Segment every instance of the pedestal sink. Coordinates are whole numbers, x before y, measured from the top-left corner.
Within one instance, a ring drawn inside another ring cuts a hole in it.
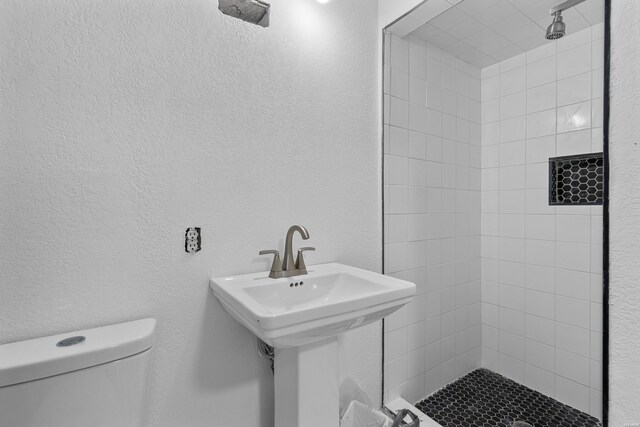
[[[278,279],[269,278],[267,272],[211,279],[210,285],[215,295],[230,314],[262,340],[275,348],[274,382],[275,386],[275,426],[280,427],[327,427],[338,426],[338,349],[337,336],[345,331],[374,322],[398,309],[410,301],[415,293],[415,284],[395,278],[337,263],[331,263],[308,267],[308,274]]]

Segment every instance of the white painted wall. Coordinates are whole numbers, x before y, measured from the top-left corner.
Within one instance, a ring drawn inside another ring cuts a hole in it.
[[[308,227],[316,252],[309,255],[309,263],[339,261],[377,271],[381,270],[380,149],[377,140],[378,114],[376,3],[369,0],[337,1],[322,5],[313,0],[272,0],[272,28],[265,29],[222,16],[215,1],[52,1],[0,2],[0,261],[0,339],[2,343],[149,316],[159,319],[149,398],[149,426],[235,425],[241,417],[245,426],[272,426],[273,386],[269,364],[256,356],[255,338],[226,314],[208,289],[209,277],[269,269],[269,258],[256,256],[259,249],[282,248],[287,226],[298,222]],[[354,376],[375,402],[380,403],[380,324],[374,324],[342,339],[341,376]],[[203,227],[203,250],[193,257],[184,253],[184,232],[190,225]]]
[[[598,24],[491,66],[483,69],[482,92],[482,111],[483,285],[483,365],[545,394],[601,419],[602,408],[602,206],[548,206],[549,157],[602,152],[603,135],[602,122],[604,49],[603,45],[604,25]]]
[[[480,240],[480,70],[437,48],[417,40],[406,41],[393,36],[385,60],[385,104],[389,105],[385,119],[385,273],[417,283],[417,294],[413,301],[388,317],[385,322],[385,402],[401,397],[411,402],[417,402],[441,387],[481,365]]]
[[[640,3],[633,0],[616,0],[612,2],[611,19],[611,112],[610,135],[611,174],[610,187],[610,243],[610,388],[610,426],[640,424],[640,400],[638,390],[640,382],[640,358],[637,353],[640,340],[640,289],[640,268],[638,261],[640,234],[640,153],[639,148],[640,120],[640,65],[637,60],[629,60],[640,56],[640,29],[637,24],[640,19]]]

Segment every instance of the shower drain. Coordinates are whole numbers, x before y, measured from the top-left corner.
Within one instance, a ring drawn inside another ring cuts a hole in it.
[[[515,421],[512,425],[512,427],[533,427],[532,425],[526,422],[520,421]]]

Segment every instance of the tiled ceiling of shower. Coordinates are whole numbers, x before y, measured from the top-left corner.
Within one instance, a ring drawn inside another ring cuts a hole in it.
[[[549,42],[545,38],[546,30],[552,19],[548,11],[563,0],[463,0],[413,30],[409,35],[434,45],[471,64],[481,68],[509,58]],[[588,0],[562,13],[569,34],[604,21],[604,0]],[[400,22],[394,26],[407,28],[408,23],[413,22],[415,27],[416,19],[420,19],[420,7],[408,17],[407,22]],[[422,6],[436,7],[438,2],[446,3],[441,0],[429,0]],[[455,2],[448,0],[450,4]]]

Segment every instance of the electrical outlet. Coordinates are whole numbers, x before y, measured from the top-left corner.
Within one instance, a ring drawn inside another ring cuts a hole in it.
[[[189,253],[194,253],[200,250],[198,246],[197,241],[188,241],[187,244],[186,251]]]
[[[201,250],[201,229],[198,227],[191,227],[186,230],[185,237],[185,250],[187,253],[194,254]]]
[[[189,228],[186,233],[186,238],[189,240],[197,240],[197,239],[199,235],[199,228]]]

